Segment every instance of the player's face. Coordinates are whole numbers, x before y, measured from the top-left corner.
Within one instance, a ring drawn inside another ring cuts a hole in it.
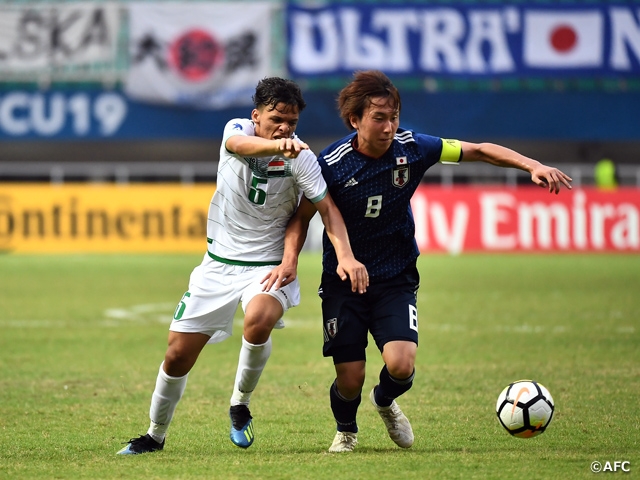
[[[252,111],[252,119],[255,125],[255,132],[257,136],[268,139],[272,139],[289,138],[293,135],[298,123],[299,117],[299,112],[297,106],[288,105],[281,102],[276,105],[276,108],[269,110],[269,107],[263,106]]]
[[[357,118],[353,115],[351,119],[352,124],[357,131],[357,150],[373,158],[379,158],[388,150],[391,145],[399,125],[399,112],[393,101],[390,97],[373,97],[371,101],[370,105],[366,108],[361,118]]]

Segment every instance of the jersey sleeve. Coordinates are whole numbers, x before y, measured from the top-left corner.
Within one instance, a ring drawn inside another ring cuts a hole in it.
[[[226,141],[231,137],[236,135],[251,136],[255,135],[255,126],[251,120],[247,119],[240,118],[236,118],[229,121],[225,126],[223,133],[222,144],[227,152],[227,153],[232,154],[234,152],[229,152],[226,148]]]
[[[293,166],[292,170],[298,184],[304,193],[305,197],[313,203],[320,201],[326,196],[328,189],[315,155],[311,150],[305,150],[300,153],[297,158],[292,161]]]

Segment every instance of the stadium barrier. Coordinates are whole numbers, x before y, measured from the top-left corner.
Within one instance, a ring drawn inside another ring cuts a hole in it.
[[[186,148],[179,148],[164,143],[154,148],[161,149],[169,156],[182,159],[178,161],[121,161],[93,161],[89,162],[52,160],[48,162],[21,161],[15,162],[0,160],[0,182],[50,182],[56,184],[71,182],[113,182],[120,184],[147,182],[162,183],[215,183],[217,177],[218,161],[213,153],[219,150],[219,143],[204,147],[198,146],[199,152],[211,156],[211,160],[203,161],[189,161],[183,158],[189,154]],[[428,183],[438,183],[444,187],[450,187],[457,184],[481,184],[504,185],[510,187],[530,184],[530,176],[527,172],[511,168],[498,168],[482,162],[467,162],[462,165],[449,165],[435,164],[425,174],[423,180]],[[556,163],[551,161],[550,165],[559,167],[572,178],[573,187],[591,186],[596,185],[594,164],[588,163],[579,163],[567,162]],[[616,168],[615,175],[619,186],[640,188],[640,164],[618,164]],[[119,159],[124,153],[124,148],[108,150],[108,146],[102,145],[100,153],[106,157],[110,155]],[[316,141],[308,141],[313,151],[320,151],[329,140]],[[129,144],[129,150],[139,154],[150,149],[147,147],[135,149]],[[90,151],[86,150],[79,155],[90,155]]]
[[[412,199],[412,207],[416,224],[416,240],[422,253],[504,252],[640,252],[640,189],[623,187],[611,192],[588,187],[562,191],[557,197],[538,187],[456,186],[448,187],[421,185]],[[207,210],[215,184],[182,185],[178,184],[66,184],[62,185],[4,184],[0,193],[0,250],[18,253],[122,252],[137,253],[166,252],[198,253],[205,251]],[[315,251],[321,250],[322,223],[315,216],[305,249]]]

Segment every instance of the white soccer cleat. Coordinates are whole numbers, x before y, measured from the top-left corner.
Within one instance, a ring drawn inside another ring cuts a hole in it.
[[[410,422],[394,400],[390,406],[386,407],[381,407],[376,404],[374,395],[375,387],[370,391],[370,398],[371,402],[378,412],[386,427],[390,438],[401,448],[407,448],[411,447],[414,441],[414,436]]]
[[[338,431],[335,436],[332,444],[328,451],[332,453],[352,452],[357,444],[357,434],[350,432],[342,432]]]

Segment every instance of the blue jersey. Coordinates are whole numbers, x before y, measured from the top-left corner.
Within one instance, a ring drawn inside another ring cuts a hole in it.
[[[332,144],[321,152],[318,159],[331,196],[342,214],[348,231],[351,245],[355,258],[366,266],[371,281],[386,280],[399,274],[418,257],[419,252],[415,238],[415,228],[410,201],[428,168],[440,161],[459,161],[461,154],[460,142],[417,133],[410,130],[398,129],[391,147],[381,158],[373,159],[353,149],[355,132]],[[335,251],[325,232],[323,236],[323,269],[326,274],[334,274],[338,264]]]

